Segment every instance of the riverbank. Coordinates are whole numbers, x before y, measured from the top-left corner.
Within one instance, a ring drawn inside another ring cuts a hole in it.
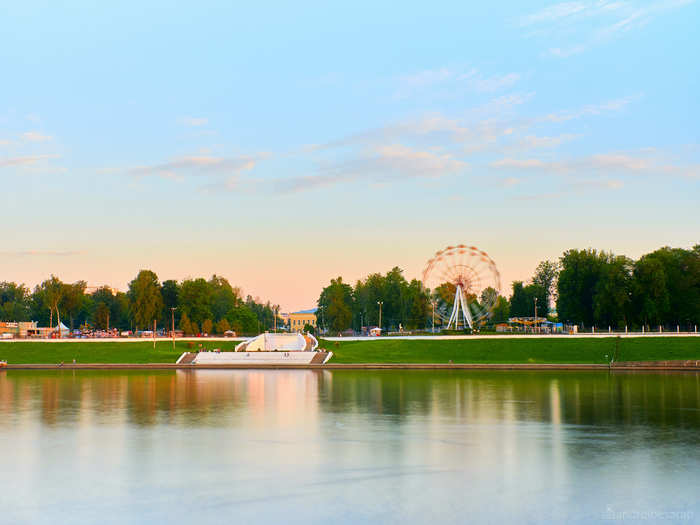
[[[606,368],[610,362],[675,362],[700,360],[700,338],[691,336],[685,337],[667,337],[605,338],[525,337],[519,338],[441,339],[413,340],[389,338],[376,340],[321,340],[321,347],[333,352],[333,358],[324,367],[329,368],[336,365],[362,365],[357,368],[384,365],[436,366],[441,365],[467,365],[471,367],[479,365],[600,365]],[[0,344],[0,360],[6,360],[11,368],[21,365],[46,365],[53,367],[62,362],[67,367],[74,363],[81,366],[106,365],[140,365],[172,367],[183,352],[217,348],[223,351],[231,351],[238,341],[202,340],[193,341],[177,340],[174,349],[171,341],[156,341],[155,349],[152,341],[137,341],[126,344],[112,341],[6,342]]]
[[[632,362],[605,364],[507,363],[469,363],[459,364],[421,363],[398,363],[314,364],[212,364],[202,365],[161,363],[127,364],[90,363],[46,364],[10,364],[2,370],[163,370],[300,370],[505,370],[531,370],[572,371],[608,370],[613,371],[700,371],[700,360],[695,361],[678,361]]]
[[[321,341],[321,346],[333,352],[332,363],[489,363],[514,364],[518,363],[537,364],[607,364],[611,361],[618,362],[700,360],[700,338],[692,336],[684,337],[606,337],[584,338],[546,337],[532,338],[527,337],[502,339],[490,338],[447,340],[400,340],[388,338],[370,342],[360,341]]]

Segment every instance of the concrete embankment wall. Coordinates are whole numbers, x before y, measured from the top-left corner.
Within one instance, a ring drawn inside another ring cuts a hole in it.
[[[155,370],[240,369],[264,369],[339,370],[505,370],[539,370],[582,371],[586,370],[635,371],[681,371],[700,372],[700,361],[681,361],[683,362],[623,363],[611,365],[603,364],[535,364],[531,363],[513,364],[494,363],[454,364],[409,364],[405,363],[327,364],[254,364],[250,363],[232,364],[176,364],[164,363],[142,364],[68,364],[61,365],[37,364],[8,364],[6,369],[15,370],[54,370],[58,369],[81,370],[133,370]]]

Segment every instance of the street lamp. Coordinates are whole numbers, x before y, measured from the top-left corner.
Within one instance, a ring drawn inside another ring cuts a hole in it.
[[[435,331],[435,300],[431,300],[432,308],[432,333],[436,332]]]
[[[535,324],[535,328],[538,333],[539,331],[537,323],[537,297],[534,297],[534,310]]]
[[[176,307],[171,307],[171,313],[172,331],[171,329],[172,334],[172,338],[173,350],[175,349],[175,335],[174,316],[174,312],[176,309]]]
[[[382,325],[382,309],[383,301],[377,301],[377,303],[379,306],[379,325],[380,331],[381,333]]]

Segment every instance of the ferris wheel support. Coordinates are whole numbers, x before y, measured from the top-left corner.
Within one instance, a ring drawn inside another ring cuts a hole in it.
[[[473,327],[473,322],[471,314],[467,307],[467,303],[464,297],[463,290],[461,284],[457,284],[454,303],[451,315],[447,325],[448,331],[454,322],[454,329],[458,329],[459,323],[459,314],[461,310],[464,321],[463,326],[466,330],[467,325],[471,330]]]

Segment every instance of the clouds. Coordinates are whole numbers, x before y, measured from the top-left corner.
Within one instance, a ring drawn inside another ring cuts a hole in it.
[[[441,177],[461,172],[467,168],[467,163],[454,158],[451,154],[418,150],[399,144],[380,146],[366,150],[360,154],[344,161],[327,163],[321,166],[316,174],[297,177],[277,181],[277,186],[283,193],[292,193],[344,183],[400,183],[412,179]]]
[[[564,58],[581,53],[594,46],[646,25],[662,14],[692,4],[695,0],[655,0],[649,1],[627,0],[588,0],[557,3],[520,18],[519,25],[526,30],[529,36],[546,36],[548,41],[557,40],[563,44],[548,48],[547,52],[550,56]]]
[[[0,251],[0,256],[23,257],[65,257],[79,255],[83,252],[77,251],[63,251],[41,250],[22,250],[18,251]]]
[[[252,170],[255,166],[257,161],[267,156],[262,154],[233,157],[219,157],[203,155],[197,156],[186,156],[158,164],[134,167],[128,170],[130,174],[138,177],[155,176],[170,179],[182,180],[189,176],[209,176],[234,175],[241,172]]]
[[[674,163],[646,155],[620,152],[611,153],[602,153],[570,158],[565,157],[557,160],[545,160],[537,158],[503,158],[490,163],[490,167],[509,171],[528,172],[534,172],[542,174],[552,173],[576,177],[587,178],[591,176],[612,175],[632,176],[636,175],[651,176],[668,176],[688,178],[700,178],[700,164],[686,163]],[[620,187],[622,183],[618,181],[613,187]]]
[[[0,168],[7,167],[28,165],[32,164],[49,159],[58,158],[58,155],[32,155],[30,156],[24,156],[8,158],[0,158]]]
[[[398,77],[397,82],[398,86],[394,94],[395,98],[405,98],[421,92],[430,92],[440,88],[448,88],[452,91],[468,91],[485,94],[495,93],[514,86],[521,78],[521,73],[511,72],[503,74],[486,74],[475,68],[464,70],[456,68],[441,67],[433,70],[425,70],[415,73]]]
[[[632,102],[641,98],[640,94],[614,99],[598,104],[590,104],[574,110],[566,110],[547,114],[542,120],[553,122],[563,122],[587,116],[596,116],[604,113],[621,111]]]
[[[595,118],[622,111],[636,100],[638,96],[628,96],[575,108],[519,118],[512,110],[534,98],[534,94],[508,94],[495,97],[486,103],[459,116],[432,113],[358,132],[326,143],[302,147],[277,156],[274,163],[271,154],[256,153],[227,156],[204,154],[182,156],[164,162],[132,167],[126,172],[135,177],[155,177],[179,181],[200,179],[199,187],[207,192],[236,191],[255,192],[262,191],[289,194],[341,185],[351,186],[401,184],[445,176],[466,176],[472,167],[487,173],[508,170],[515,173],[504,180],[503,187],[516,187],[523,174],[537,170],[541,173],[571,172],[590,167],[631,169],[633,160],[610,154],[591,155],[584,165],[576,167],[573,160],[558,160],[559,148],[580,138],[580,133],[556,132],[560,127],[581,119]],[[450,77],[449,70],[415,79],[415,83],[426,83]],[[542,153],[550,158],[539,158]]]
[[[201,117],[184,117],[179,119],[179,122],[186,126],[195,127],[199,127],[207,125],[209,121],[207,118]]]
[[[53,136],[46,135],[36,131],[29,131],[22,134],[22,139],[29,142],[46,142],[52,140]]]

